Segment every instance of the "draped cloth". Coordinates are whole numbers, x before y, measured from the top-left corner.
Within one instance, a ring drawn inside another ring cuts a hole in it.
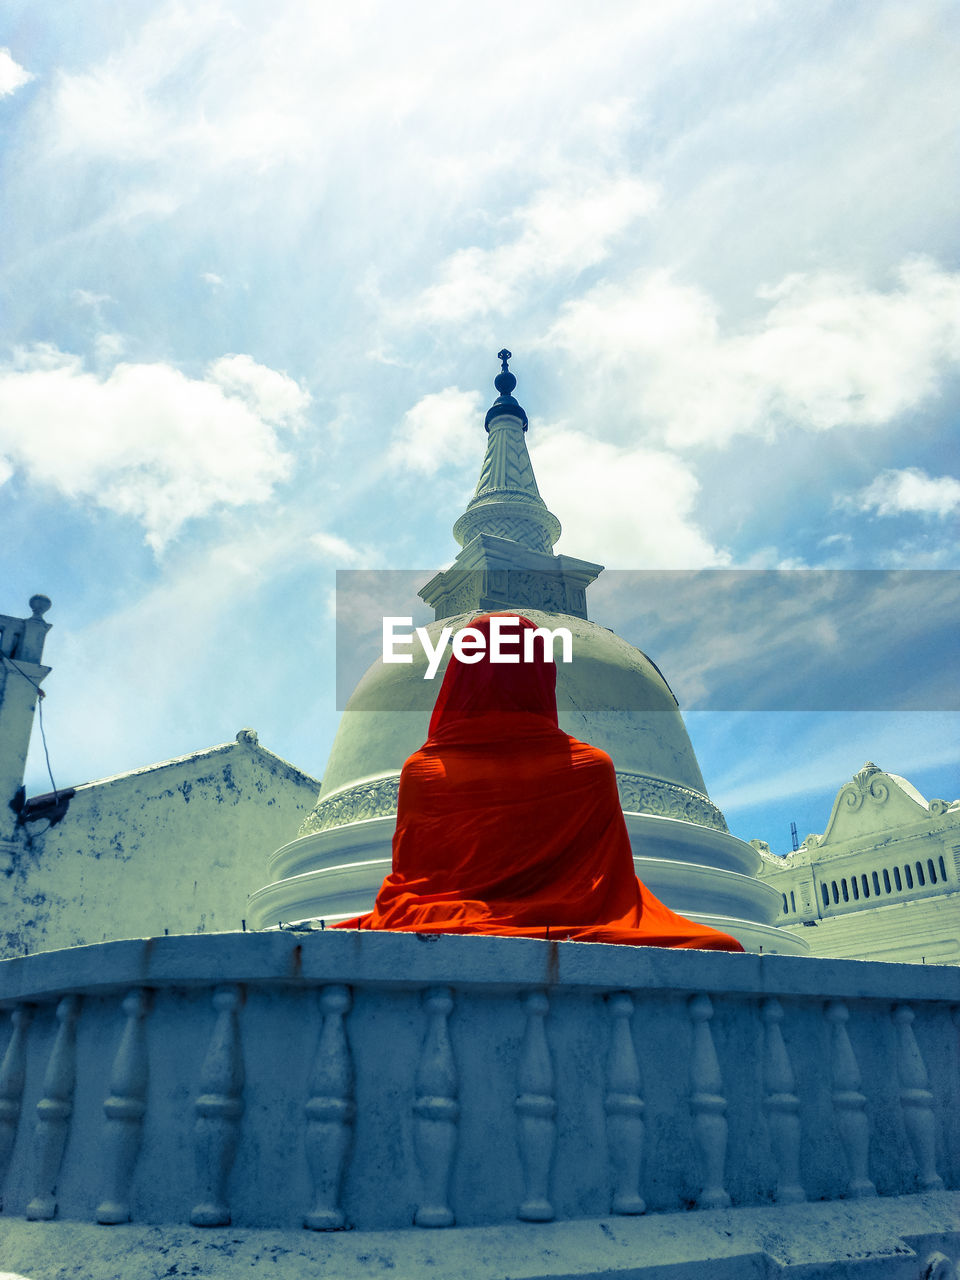
[[[451,656],[433,712],[426,743],[406,760],[401,773],[392,867],[379,892],[372,911],[334,927],[445,933],[472,933],[701,949],[744,950],[733,937],[678,915],[658,900],[638,879],[618,795],[613,762],[604,751],[566,735],[557,724],[555,663],[545,660],[540,639],[534,641],[533,661],[494,663],[489,660],[490,614],[470,623],[487,638],[483,659],[470,665]],[[520,616],[519,632],[535,626]]]

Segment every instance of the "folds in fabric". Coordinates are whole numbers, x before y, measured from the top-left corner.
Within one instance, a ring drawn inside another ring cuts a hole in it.
[[[405,762],[401,775],[392,869],[381,888],[372,911],[335,927],[536,937],[707,949],[744,950],[733,937],[686,919],[663,905],[637,878],[610,757],[605,752],[567,735],[558,728],[555,692],[556,668],[535,644],[533,661],[508,664],[489,661],[489,617],[484,615],[469,624],[487,637],[488,649],[481,661],[469,665],[451,656],[433,714],[426,743]],[[519,628],[533,628],[533,622],[519,617]]]

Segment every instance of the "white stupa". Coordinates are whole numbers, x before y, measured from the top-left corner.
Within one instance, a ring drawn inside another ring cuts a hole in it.
[[[502,371],[494,381],[499,395],[486,416],[487,445],[475,493],[452,530],[461,548],[453,564],[426,583],[419,594],[435,610],[434,641],[444,625],[459,629],[480,611],[516,609],[540,626],[568,628],[573,638],[574,662],[558,665],[557,696],[561,728],[603,749],[612,756],[638,875],[668,906],[695,920],[735,935],[747,950],[799,954],[808,950],[805,940],[775,927],[781,896],[757,876],[762,861],[755,848],[731,835],[722,812],[710,800],[674,694],[654,662],[627,641],[587,618],[585,588],[603,571],[600,565],[552,551],[562,528],[541,498],[526,445],[527,416],[512,394],[517,381],[506,365],[511,353],[501,350]],[[440,679],[424,680],[426,657],[415,648],[412,665],[374,663],[361,679],[342,716],[317,803],[296,837],[270,858],[270,882],[251,896],[247,917],[258,927],[315,919],[332,923],[368,910],[390,865],[400,771],[404,760],[424,742]]]

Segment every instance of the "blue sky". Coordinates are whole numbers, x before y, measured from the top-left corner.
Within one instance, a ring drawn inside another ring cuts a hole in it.
[[[57,785],[75,784],[226,740],[250,724],[266,746],[320,776],[335,727],[332,595],[336,568],[438,568],[454,554],[450,529],[476,482],[498,348],[511,347],[541,493],[565,526],[559,549],[618,569],[713,568],[958,569],[960,315],[957,6],[944,0],[833,2],[524,4],[494,19],[478,5],[233,3],[6,3],[0,16],[0,610],[22,614],[33,591],[53,597],[45,719]],[[709,788],[737,833],[787,847],[790,827],[823,831],[834,792],[869,757],[934,797],[960,794],[956,712],[697,712],[688,721]],[[27,789],[50,787],[35,742]],[[641,618],[628,638],[646,649]],[[671,653],[654,655],[670,678]]]

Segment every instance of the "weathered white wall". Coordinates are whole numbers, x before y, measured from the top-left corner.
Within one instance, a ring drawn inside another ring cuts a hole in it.
[[[238,929],[246,916],[247,895],[262,883],[266,859],[277,846],[291,839],[314,804],[320,783],[259,746],[254,732],[243,730],[235,742],[75,789],[60,820],[53,809],[20,827],[7,870],[0,873],[0,955],[6,956],[119,938]]]

